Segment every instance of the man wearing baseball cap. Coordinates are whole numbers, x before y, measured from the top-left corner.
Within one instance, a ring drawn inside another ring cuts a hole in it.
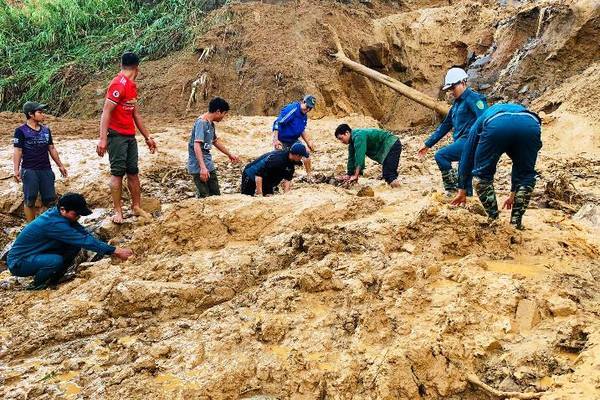
[[[283,181],[283,187],[284,193],[288,192],[291,187],[291,181],[294,175],[296,165],[302,165],[301,159],[308,158],[308,153],[304,145],[300,143],[295,143],[287,150],[278,150],[267,153],[250,163],[245,167],[242,175],[241,194],[261,196],[272,195],[276,187]]]
[[[8,254],[7,261],[8,268],[13,275],[21,277],[33,276],[34,280],[28,288],[36,291],[58,283],[82,248],[91,251],[101,254],[113,255],[125,261],[133,254],[130,249],[111,246],[96,238],[81,225],[77,222],[80,217],[92,214],[83,196],[76,193],[67,193],[60,198],[56,207],[51,208],[25,227],[17,237]]]
[[[309,136],[305,131],[308,119],[307,115],[316,105],[316,100],[314,96],[310,95],[306,95],[300,102],[292,102],[284,107],[274,122],[272,127],[273,135],[273,146],[275,150],[288,150],[295,143],[299,142],[300,136],[311,151],[316,151],[315,147]],[[310,175],[311,171],[311,165],[310,158],[306,157],[303,161],[306,172]]]
[[[32,221],[35,217],[37,212],[35,204],[39,193],[42,203],[45,207],[50,207],[56,200],[55,185],[55,176],[50,165],[50,156],[54,160],[63,177],[67,177],[67,170],[60,160],[58,152],[54,145],[50,129],[41,123],[45,120],[44,110],[47,105],[29,101],[24,104],[23,111],[26,117],[26,122],[15,130],[13,141],[14,147],[13,159],[14,177],[17,182],[23,182],[24,202],[24,212],[27,221]]]

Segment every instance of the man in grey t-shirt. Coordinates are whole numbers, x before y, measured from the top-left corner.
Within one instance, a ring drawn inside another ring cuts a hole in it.
[[[216,135],[214,123],[222,121],[230,109],[229,105],[223,98],[215,97],[209,102],[208,112],[200,116],[196,121],[192,129],[188,145],[188,171],[192,176],[197,192],[197,197],[202,198],[215,195],[220,195],[220,191],[216,169],[210,152],[213,146],[229,157],[232,162],[239,162],[238,156],[231,154],[228,150],[218,139]]]

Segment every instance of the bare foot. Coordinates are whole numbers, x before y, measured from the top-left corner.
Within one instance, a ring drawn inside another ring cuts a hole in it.
[[[151,216],[148,212],[144,211],[141,207],[137,206],[138,207],[133,207],[132,210],[134,215],[137,216],[144,218],[151,218]]]
[[[112,222],[116,224],[121,224],[125,221],[124,220],[122,212],[115,212],[115,214],[112,218]]]
[[[393,181],[388,184],[393,188],[399,188],[401,185],[400,181],[397,179]]]

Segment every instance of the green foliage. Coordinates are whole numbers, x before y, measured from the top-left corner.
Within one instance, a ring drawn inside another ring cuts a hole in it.
[[[0,0],[0,109],[17,111],[26,100],[34,100],[48,103],[54,112],[65,112],[73,94],[89,80],[89,76],[110,66],[117,66],[122,53],[128,50],[133,51],[145,59],[156,59],[185,46],[192,37],[195,27],[202,19],[203,12],[221,5],[226,1],[212,0],[28,0],[9,3],[5,0]]]

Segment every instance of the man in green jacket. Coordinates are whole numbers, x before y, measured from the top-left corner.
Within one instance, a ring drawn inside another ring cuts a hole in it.
[[[391,187],[399,187],[398,174],[398,168],[402,147],[399,138],[387,131],[374,128],[364,128],[352,130],[347,124],[340,124],[335,131],[335,137],[342,143],[348,145],[347,174],[338,178],[339,180],[350,183],[357,182],[359,176],[365,168],[365,156],[383,165],[383,178]]]

